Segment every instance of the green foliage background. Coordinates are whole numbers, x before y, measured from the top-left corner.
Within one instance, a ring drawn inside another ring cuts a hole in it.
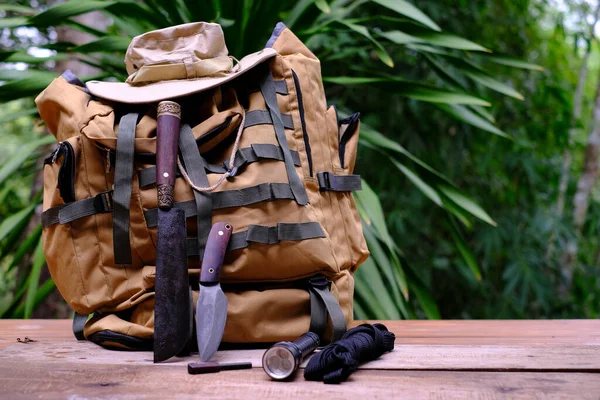
[[[230,52],[238,58],[263,46],[276,22],[283,19],[321,60],[328,99],[344,114],[361,111],[362,125],[357,172],[363,176],[365,189],[355,194],[372,257],[358,269],[355,313],[357,318],[507,318],[596,317],[599,310],[599,195],[592,202],[580,244],[573,283],[566,286],[561,271],[567,243],[574,233],[569,213],[558,219],[554,210],[562,159],[572,121],[572,99],[580,63],[580,40],[565,25],[565,16],[550,1],[470,0],[434,0],[412,3],[400,0],[321,0],[279,1],[239,0],[185,1],[71,1],[50,7],[44,2],[11,1],[0,4],[2,37],[0,41],[0,110],[0,299],[0,317],[29,317],[55,288],[45,272],[39,229],[39,158],[50,151],[53,140],[39,124],[32,100],[58,73],[55,63],[72,58],[98,68],[98,74],[80,79],[126,78],[122,57],[131,37],[152,29],[197,20],[221,22]],[[585,93],[581,135],[589,129],[597,69],[596,46]],[[56,26],[64,26],[94,35],[90,43],[79,45],[56,41]],[[106,31],[99,31],[72,18],[97,9],[113,21]],[[583,136],[573,144],[573,178],[581,171]],[[48,58],[33,57],[31,47],[53,50]],[[574,178],[567,192],[569,205],[574,192]],[[23,26],[36,35],[23,35]]]

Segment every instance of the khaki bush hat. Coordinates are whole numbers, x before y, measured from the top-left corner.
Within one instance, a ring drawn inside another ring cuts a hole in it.
[[[197,22],[165,28],[149,32],[136,37],[132,40],[126,53],[125,62],[128,75],[126,82],[112,82],[88,81],[86,84],[90,92],[97,97],[124,103],[151,103],[193,94],[222,84],[233,79],[278,53],[273,48],[266,48],[258,52],[243,57],[239,62],[229,55],[221,26],[215,23]]]

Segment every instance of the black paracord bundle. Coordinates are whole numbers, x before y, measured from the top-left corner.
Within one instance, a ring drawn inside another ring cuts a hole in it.
[[[304,371],[305,380],[322,381],[328,384],[333,384],[345,381],[351,373],[355,371],[360,363],[376,359],[386,352],[392,351],[394,347],[395,335],[382,324],[363,324],[347,331],[340,340],[329,345],[312,357]]]

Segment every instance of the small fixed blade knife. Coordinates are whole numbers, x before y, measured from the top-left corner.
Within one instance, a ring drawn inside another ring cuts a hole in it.
[[[214,355],[220,345],[226,321],[228,301],[220,285],[220,274],[224,258],[232,232],[232,227],[229,223],[219,222],[213,225],[209,234],[204,254],[200,276],[199,295],[196,307],[197,342],[201,361],[206,362]]]

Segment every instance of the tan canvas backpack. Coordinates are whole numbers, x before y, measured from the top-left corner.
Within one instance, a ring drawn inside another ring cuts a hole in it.
[[[369,255],[351,191],[360,189],[360,177],[353,175],[359,131],[358,113],[340,121],[334,106],[327,107],[318,60],[288,28],[279,23],[267,45],[278,54],[225,83],[179,99],[183,110],[179,149],[188,174],[199,184],[213,186],[228,169],[234,139],[241,121],[245,121],[231,177],[211,193],[195,193],[184,178],[178,177],[175,187],[175,206],[186,210],[189,281],[196,301],[204,240],[197,232],[218,221],[229,222],[234,228],[221,279],[229,304],[223,342],[241,343],[292,340],[310,329],[331,338],[344,331],[353,316],[353,272]],[[53,82],[35,99],[41,116],[59,143],[55,151],[46,159],[44,167],[43,242],[48,265],[59,292],[79,316],[73,326],[81,337],[107,347],[146,349],[152,348],[156,246],[157,198],[155,183],[155,157],[156,103],[127,104],[95,97],[73,74],[67,72]],[[283,131],[274,126],[273,118],[283,121]]]

